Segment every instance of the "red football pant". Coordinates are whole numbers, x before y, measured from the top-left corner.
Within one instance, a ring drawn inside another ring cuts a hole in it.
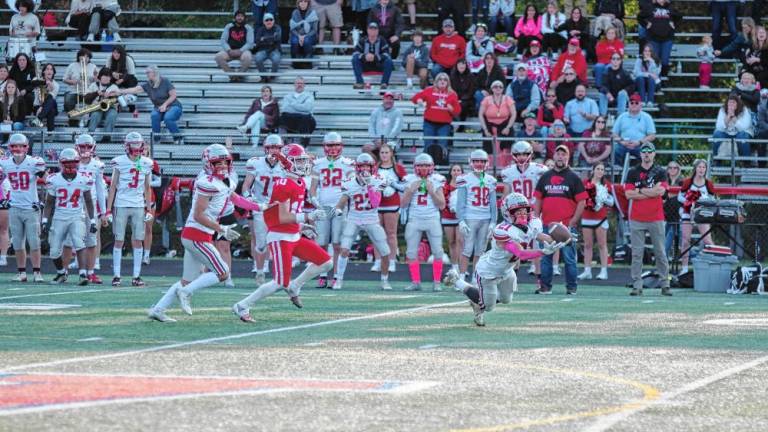
[[[287,288],[291,279],[292,269],[292,258],[295,256],[302,260],[308,261],[316,265],[321,265],[331,259],[328,253],[314,241],[302,236],[299,240],[294,242],[286,241],[270,242],[268,246],[272,256],[273,262],[272,268],[275,281],[282,287]]]

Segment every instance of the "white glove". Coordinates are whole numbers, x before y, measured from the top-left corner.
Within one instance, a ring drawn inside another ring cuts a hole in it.
[[[464,236],[470,235],[469,234],[471,230],[470,229],[470,228],[465,221],[464,222],[463,220],[459,222],[458,226],[460,233]]]
[[[321,209],[315,209],[308,213],[308,219],[311,221],[324,220],[328,218],[328,216],[325,210]]]
[[[546,255],[550,255],[557,251],[558,250],[564,247],[568,242],[557,242],[551,241],[553,242],[542,242],[543,246],[540,250]]]
[[[300,227],[300,231],[303,236],[306,237],[311,240],[316,238],[317,237],[317,233],[316,229],[313,225],[305,224],[301,224]]]
[[[153,221],[154,217],[151,212],[146,212],[145,215],[144,221],[147,222]]]
[[[236,231],[234,229],[237,225],[238,224],[233,224],[231,225],[226,225],[222,226],[222,228],[221,235],[228,241],[234,241],[240,238],[240,234]]]
[[[382,194],[384,198],[385,197],[389,197],[393,196],[396,192],[396,190],[390,186],[386,186],[383,190]]]
[[[334,208],[333,212],[333,216],[335,217],[339,217],[343,215],[344,213],[344,211],[342,209],[338,208]]]

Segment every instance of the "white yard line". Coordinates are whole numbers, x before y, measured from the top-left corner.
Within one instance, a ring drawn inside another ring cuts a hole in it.
[[[590,426],[584,429],[583,432],[603,432],[624,421],[634,415],[656,406],[665,404],[682,395],[693,392],[717,382],[764,364],[768,362],[768,355],[767,355],[705,377],[687,384],[675,390],[663,393],[658,399],[648,403],[641,403],[635,408],[602,417]]]
[[[230,335],[164,345],[135,350],[124,351],[106,354],[71,358],[39,363],[34,363],[23,365],[1,367],[0,372],[23,371],[29,369],[56,366],[130,356],[191,346],[208,344],[256,336],[300,330],[358,321],[375,319],[423,311],[438,308],[466,304],[466,300],[462,301],[436,304],[417,307],[346,318],[285,327],[280,327],[271,329],[240,333]],[[161,324],[156,325],[177,325],[182,329],[184,324]]]
[[[29,294],[19,295],[12,296],[0,297],[0,300],[8,300],[22,298],[53,296],[69,295],[73,294],[92,293],[110,291],[120,291],[129,289],[127,288],[104,288],[102,289],[88,289],[84,290],[64,291],[60,291],[44,293]]]

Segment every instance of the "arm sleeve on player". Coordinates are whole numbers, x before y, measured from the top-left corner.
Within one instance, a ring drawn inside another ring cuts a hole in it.
[[[533,259],[538,258],[544,255],[540,250],[526,250],[521,248],[519,244],[513,241],[507,241],[504,246],[505,250],[519,258],[521,260],[529,260]]]
[[[497,193],[495,187],[490,190],[490,214],[491,220],[490,220],[492,224],[496,224],[498,215],[497,202]]]
[[[96,209],[96,213],[102,213],[106,211],[106,198],[105,183],[103,179],[103,175],[99,172],[94,180],[95,184],[96,197],[96,201],[98,208]]]
[[[259,204],[249,200],[241,196],[236,193],[231,193],[230,198],[233,204],[238,207],[246,210],[257,211],[261,211],[262,207]]]
[[[457,196],[456,211],[456,215],[458,220],[460,221],[464,220],[466,209],[467,190],[465,184],[456,189]]]

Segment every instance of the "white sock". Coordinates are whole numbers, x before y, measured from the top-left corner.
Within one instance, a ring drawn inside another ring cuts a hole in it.
[[[301,289],[305,283],[322,273],[326,273],[332,266],[332,261],[330,261],[319,266],[311,263],[307,265],[304,271],[290,283],[289,289],[295,296],[299,295]]]
[[[455,286],[461,290],[462,291],[466,290],[468,288],[474,286],[463,279],[459,279],[455,282]]]
[[[381,281],[388,281],[388,274],[381,274]]]
[[[451,267],[451,269],[457,273],[459,273],[459,268],[458,264],[452,264]]]
[[[121,265],[122,249],[114,248],[113,249],[113,275],[117,277],[120,277],[121,273]]]
[[[173,304],[176,298],[176,292],[181,286],[181,282],[177,282],[172,285],[155,305],[154,308],[159,311],[164,311]]]
[[[585,272],[590,272],[590,274],[592,270],[591,266],[585,266],[584,268]]]
[[[94,274],[94,270],[87,270],[87,275],[89,276]]]
[[[95,266],[100,267],[100,259],[98,256],[95,260]]]
[[[194,280],[187,285],[181,288],[184,293],[192,294],[199,289],[208,287],[219,283],[219,279],[217,274],[213,272],[207,272],[200,275]]]
[[[345,273],[349,258],[340,255],[338,258],[336,272],[335,277],[338,279],[343,279]]]
[[[133,277],[136,278],[140,276],[142,263],[143,252],[144,252],[143,248],[139,248],[137,249],[133,249]]]
[[[145,258],[149,258],[150,256],[150,250],[146,249],[144,249],[143,256]]]
[[[238,302],[241,306],[245,308],[249,308],[253,304],[266,297],[276,292],[280,287],[280,286],[276,281],[272,280],[263,284],[256,290],[244,299]]]

